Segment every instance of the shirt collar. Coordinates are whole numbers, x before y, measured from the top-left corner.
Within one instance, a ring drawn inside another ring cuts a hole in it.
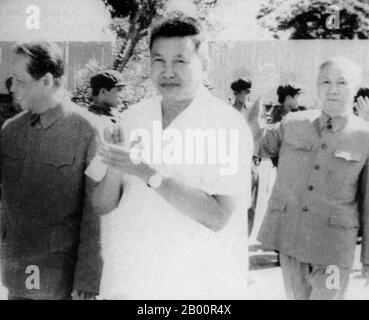
[[[43,129],[46,129],[56,122],[62,115],[63,113],[63,106],[61,102],[60,104],[58,104],[54,107],[50,109],[49,109],[44,112],[40,114],[40,122]]]
[[[330,119],[332,119],[331,123],[332,125],[332,131],[335,132],[342,130],[346,125],[348,121],[349,116],[347,113],[347,115],[332,117],[328,116],[326,113],[322,112],[321,111],[321,115],[319,119],[319,129],[322,131],[325,127],[326,129],[327,121]]]
[[[98,115],[104,115],[109,117],[113,117],[112,110],[113,109],[109,107],[105,108],[102,108],[96,105],[97,104],[93,104],[88,107],[88,109],[89,111]]]
[[[243,109],[246,109],[246,104],[244,103],[240,103],[239,101],[235,100],[235,103],[234,101],[233,107],[240,111]]]
[[[198,114],[199,110],[204,107],[208,102],[209,104],[209,96],[211,96],[210,92],[209,91],[205,86],[201,85],[196,91],[194,98],[188,106],[179,114],[177,116],[169,125],[167,128],[173,127],[176,123],[181,122],[189,117],[192,119],[192,118],[194,114]],[[158,95],[157,106],[157,118],[162,120],[162,97]]]

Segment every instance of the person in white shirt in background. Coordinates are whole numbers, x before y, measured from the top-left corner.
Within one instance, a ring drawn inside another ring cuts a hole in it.
[[[250,79],[247,78],[243,79],[241,78],[233,82],[232,81],[230,88],[232,89],[234,96],[234,103],[231,105],[242,114],[246,121],[248,116],[249,110],[251,106],[251,102],[249,100],[249,96],[251,91],[252,83]],[[255,219],[257,202],[259,185],[259,180],[258,167],[262,159],[258,155],[258,149],[254,143],[255,150],[252,159],[251,169],[252,177],[251,185],[252,195],[252,202],[250,207],[247,212],[248,216],[248,236],[250,236],[253,229]]]
[[[153,29],[150,40],[151,78],[160,96],[140,102],[127,110],[119,126],[105,132],[99,155],[104,165],[97,158],[85,173],[101,181],[93,197],[94,202],[104,216],[102,238],[104,266],[100,295],[105,299],[246,299],[248,295],[247,285],[248,274],[247,221],[245,213],[251,202],[250,190],[251,172],[250,163],[253,150],[253,139],[250,130],[242,117],[224,102],[212,96],[202,83],[209,67],[206,43],[196,20],[188,17],[180,17],[166,20]]]

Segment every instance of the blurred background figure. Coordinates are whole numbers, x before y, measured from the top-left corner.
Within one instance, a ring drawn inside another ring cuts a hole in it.
[[[249,99],[250,91],[251,93],[252,81],[248,78],[244,79],[239,79],[231,83],[231,87],[234,97],[234,101],[232,105],[238,111],[244,116],[246,121],[248,113],[249,108],[251,107],[251,103]],[[259,166],[261,159],[258,155],[258,149],[256,144],[254,142],[254,154],[252,158],[251,172],[252,176],[251,186],[252,194],[252,199],[251,206],[248,210],[248,235],[250,236],[254,225],[256,209],[258,193],[259,185],[259,176],[257,168]]]
[[[265,114],[266,120],[268,124],[272,124],[280,122],[289,112],[303,111],[307,108],[303,106],[299,106],[299,98],[302,92],[302,88],[292,83],[289,83],[284,85],[280,85],[277,89],[278,103],[280,103],[276,105],[272,103],[265,105]],[[270,157],[274,167],[278,167],[278,156],[274,157]]]
[[[288,83],[290,84],[280,85],[277,90],[278,101],[279,105],[267,105],[266,112],[266,118],[268,123],[276,123],[281,121],[289,112],[293,112],[306,110],[306,108],[302,106],[299,106],[299,98],[302,92],[302,88],[294,84]]]
[[[246,78],[241,78],[231,83],[231,88],[233,92],[234,96],[234,98],[233,107],[237,110],[242,113],[246,113],[247,107],[247,102],[249,102],[249,97],[251,90],[252,85],[252,81],[250,79]]]
[[[6,88],[8,92],[7,94],[1,94],[0,97],[0,129],[6,120],[11,118],[20,112],[21,112],[21,107],[14,100],[13,95],[11,91],[12,82],[12,78],[11,77],[6,79],[5,84]]]
[[[108,120],[107,123],[108,124],[112,122],[115,123],[119,120],[120,112],[122,108],[123,90],[125,83],[122,74],[115,70],[103,70],[99,72],[90,78],[90,83],[92,91],[92,97],[93,103],[89,106],[88,110],[98,116],[104,119]]]

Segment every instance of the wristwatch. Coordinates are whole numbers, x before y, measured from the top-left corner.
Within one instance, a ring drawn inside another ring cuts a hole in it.
[[[150,188],[154,189],[158,189],[161,185],[164,178],[163,176],[158,173],[156,173],[150,177],[147,184]]]

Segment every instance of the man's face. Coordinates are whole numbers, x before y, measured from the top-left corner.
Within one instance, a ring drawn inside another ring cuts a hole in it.
[[[104,90],[104,92],[102,95],[102,101],[112,107],[117,107],[122,104],[123,96],[123,86],[117,86],[119,87],[114,87],[110,90]]]
[[[318,89],[318,96],[323,111],[332,117],[337,116],[344,115],[351,112],[353,103],[354,96],[356,92],[356,85],[354,77],[352,73],[344,68],[337,65],[328,65],[319,72],[317,85]]]
[[[288,108],[290,110],[296,110],[298,108],[299,104],[299,100],[300,94],[298,93],[293,96],[287,95],[287,96],[284,103]]]
[[[191,37],[175,37],[173,38],[159,38],[154,41],[151,52],[151,77],[152,81],[164,100],[182,101],[192,99],[195,95],[197,90],[203,82],[204,65],[198,53],[195,48],[195,44]]]
[[[14,55],[12,59],[11,66],[11,72],[13,79],[11,89],[16,102],[20,105],[22,109],[27,110],[34,110],[39,104],[39,102],[43,100],[47,94],[47,88],[43,84],[42,77],[38,80],[34,79],[28,72],[28,65],[30,58],[26,56],[22,55]]]
[[[234,92],[235,100],[239,103],[244,104],[246,101],[246,99],[250,92],[249,90],[243,90],[239,92]]]

